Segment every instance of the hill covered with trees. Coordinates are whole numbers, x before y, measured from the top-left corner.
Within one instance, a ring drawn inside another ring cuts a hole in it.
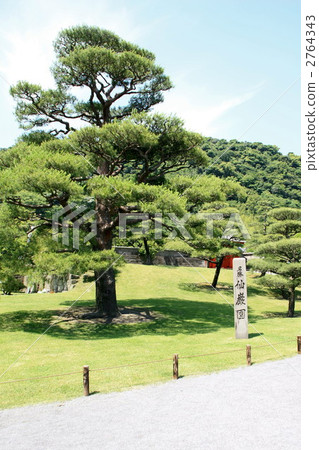
[[[260,143],[240,142],[236,140],[229,141],[222,139],[206,138],[202,148],[211,159],[207,167],[198,169],[198,173],[204,173],[217,176],[221,178],[230,178],[236,181],[249,190],[251,194],[256,194],[260,195],[271,203],[273,207],[280,206],[285,206],[296,207],[300,206],[300,191],[301,165],[300,156],[293,153],[283,155],[276,146]]]

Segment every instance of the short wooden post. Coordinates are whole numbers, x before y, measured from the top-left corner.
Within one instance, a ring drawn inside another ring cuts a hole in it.
[[[251,345],[246,345],[246,353],[247,365],[250,366],[251,366]]]
[[[178,379],[178,354],[174,354],[173,357],[173,379]]]
[[[83,365],[83,380],[84,396],[89,396],[89,366],[85,365],[84,367]]]
[[[301,336],[297,336],[297,353],[300,354],[301,354]]]

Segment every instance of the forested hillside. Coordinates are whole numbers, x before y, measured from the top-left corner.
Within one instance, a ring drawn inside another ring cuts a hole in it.
[[[269,145],[265,145],[261,143],[240,142],[236,140],[229,141],[207,138],[204,143],[203,148],[207,153],[210,158],[210,164],[205,168],[200,168],[198,173],[212,174],[222,178],[232,178],[256,194],[262,194],[275,201],[278,199],[278,203],[286,206],[297,207],[300,203],[300,185],[301,169],[300,156],[293,153],[286,155],[281,154],[277,146]]]

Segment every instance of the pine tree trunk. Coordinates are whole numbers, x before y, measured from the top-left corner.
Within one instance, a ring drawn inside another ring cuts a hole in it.
[[[118,309],[116,296],[115,273],[114,268],[110,268],[107,270],[96,270],[95,273],[96,299],[96,304],[97,312],[101,315],[105,315],[111,318],[118,317],[120,313]]]
[[[147,240],[147,238],[143,237],[143,241],[145,250],[145,264],[148,265],[153,265],[153,261],[151,255],[149,247]]]
[[[223,261],[224,257],[221,257],[217,259],[216,265],[216,269],[214,277],[212,284],[212,287],[216,288],[219,276]]]
[[[295,303],[295,290],[293,287],[290,291],[290,296],[288,308],[288,317],[294,317]]]
[[[115,274],[113,267],[112,268],[108,262],[104,268],[100,270],[95,270],[96,303],[97,314],[110,317],[110,318],[117,317],[120,315],[117,303],[116,295]],[[109,226],[111,220],[109,211],[105,204],[100,200],[96,200],[96,224],[97,228],[96,241],[96,246],[95,251],[109,250],[112,249],[112,231]]]

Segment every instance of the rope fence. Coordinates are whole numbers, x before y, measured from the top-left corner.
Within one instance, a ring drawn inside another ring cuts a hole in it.
[[[83,366],[82,370],[43,376],[16,379],[4,381],[0,381],[0,385],[5,384],[30,381],[67,376],[78,374],[83,374],[83,383],[84,395],[86,396],[90,395],[89,382],[90,372],[94,372],[111,370],[131,367],[136,366],[141,366],[165,362],[172,361],[172,358],[164,358],[155,360],[132,363],[108,367],[96,368],[90,369],[88,365]],[[218,355],[222,354],[238,352],[243,352],[242,348],[238,349],[234,349],[214,352],[191,355],[183,355],[173,354],[173,379],[179,379],[179,360]],[[290,339],[270,344],[258,345],[254,346],[250,345],[246,345],[246,362],[248,366],[252,366],[252,349],[257,349],[266,347],[270,347],[273,345],[281,345],[281,344],[294,342],[294,340]],[[297,353],[301,355],[301,336],[297,336]]]

